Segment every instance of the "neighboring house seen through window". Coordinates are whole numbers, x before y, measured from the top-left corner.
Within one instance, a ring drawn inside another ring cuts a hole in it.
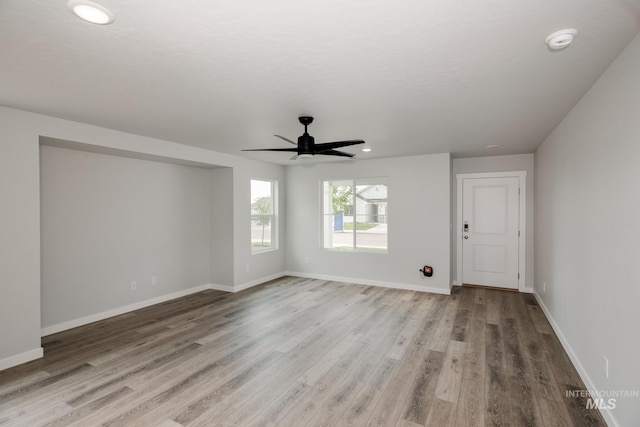
[[[322,186],[323,215],[322,216],[323,242],[322,246],[327,249],[385,251],[387,250],[387,232],[388,190],[386,178],[357,178],[359,179],[323,181]]]
[[[276,206],[275,195],[275,181],[251,180],[251,249],[253,253],[267,250],[276,249],[275,230],[276,219],[274,206]]]

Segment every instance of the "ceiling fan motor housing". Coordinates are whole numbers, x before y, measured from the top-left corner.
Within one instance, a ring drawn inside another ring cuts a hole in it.
[[[310,136],[306,131],[302,136],[298,137],[298,155],[307,154],[311,154],[311,155],[315,154],[314,145],[314,137]]]

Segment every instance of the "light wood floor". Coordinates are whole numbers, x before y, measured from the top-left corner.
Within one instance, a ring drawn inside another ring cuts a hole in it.
[[[305,426],[375,425],[382,426],[605,426],[599,412],[585,409],[586,401],[566,397],[566,390],[585,389],[532,295],[471,288],[454,288],[453,295],[448,296],[287,277],[235,294],[207,291],[43,338],[45,358],[0,372],[0,426],[95,426],[256,426],[260,425]]]

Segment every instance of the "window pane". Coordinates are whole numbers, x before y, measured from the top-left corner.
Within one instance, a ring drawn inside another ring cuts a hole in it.
[[[273,186],[273,182],[267,181],[251,180],[251,244],[252,252],[256,252],[274,248],[273,229],[273,225],[275,224]]]
[[[344,213],[340,213],[333,215],[333,243],[332,247],[335,249],[347,250],[351,250],[354,248],[353,221],[353,216],[347,215]]]
[[[353,219],[348,215],[351,208],[353,191],[352,186],[352,181],[325,181],[323,184],[323,247],[337,249],[353,249],[353,236],[351,224],[353,223]]]
[[[359,249],[376,250],[387,250],[387,190],[386,180],[378,178],[376,179],[356,180],[355,202],[356,220],[356,247]]]

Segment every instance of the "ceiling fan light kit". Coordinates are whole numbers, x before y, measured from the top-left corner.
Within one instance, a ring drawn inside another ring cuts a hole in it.
[[[301,116],[297,119],[305,128],[304,133],[298,139],[297,143],[281,135],[273,135],[283,140],[297,146],[296,148],[283,148],[261,149],[245,149],[241,151],[268,151],[293,152],[297,153],[289,160],[294,160],[300,158],[310,158],[316,155],[336,156],[354,158],[354,154],[348,153],[341,151],[335,149],[365,143],[365,141],[360,139],[330,142],[316,144],[314,138],[308,132],[307,128],[313,121],[313,117],[309,116]]]

